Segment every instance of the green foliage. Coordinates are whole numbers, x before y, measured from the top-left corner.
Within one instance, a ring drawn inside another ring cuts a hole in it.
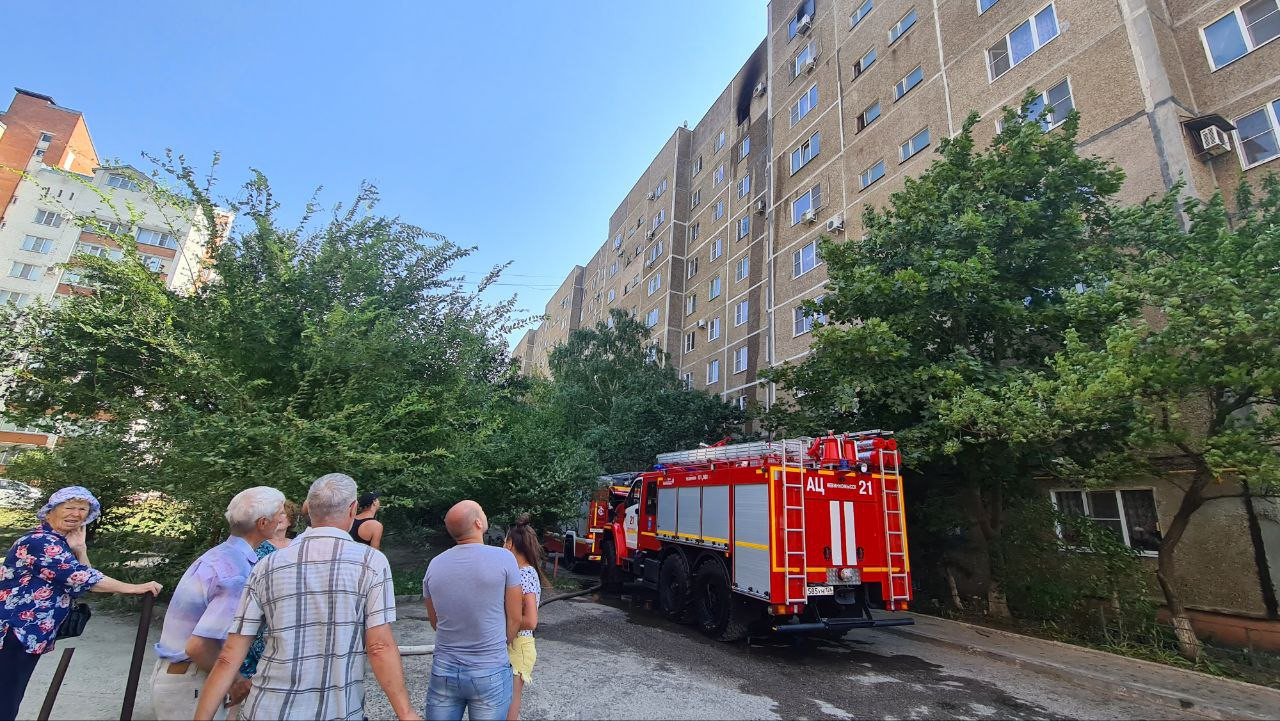
[[[675,370],[648,340],[650,334],[644,325],[621,310],[614,309],[609,322],[573,332],[566,343],[552,351],[549,361],[553,380],[545,396],[553,416],[547,419],[565,437],[574,438],[593,452],[606,473],[646,469],[653,464],[657,453],[697,446],[699,442],[717,441],[733,434],[743,421],[741,413],[714,394],[686,388]]]

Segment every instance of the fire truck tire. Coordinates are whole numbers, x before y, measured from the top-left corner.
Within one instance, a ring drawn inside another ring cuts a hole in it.
[[[728,575],[723,563],[713,557],[698,564],[694,578],[693,608],[698,628],[703,634],[721,641],[732,642],[747,637],[748,629],[744,619],[745,614],[741,600],[736,598],[730,587]]]
[[[670,620],[685,623],[691,620],[691,576],[687,560],[681,553],[677,552],[664,559],[659,569],[658,590],[660,606],[663,612]]]
[[[602,545],[600,576],[602,589],[606,591],[616,591],[622,589],[622,575],[617,565],[616,553],[612,539],[606,537]]]
[[[566,571],[573,571],[576,563],[575,550],[576,546],[574,537],[570,535],[565,537],[562,546],[562,556],[559,563],[560,567]]]

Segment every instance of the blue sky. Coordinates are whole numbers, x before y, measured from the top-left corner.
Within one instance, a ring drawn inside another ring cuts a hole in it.
[[[479,250],[458,268],[477,278],[493,264],[513,260],[500,291],[518,294],[521,307],[538,313],[573,263],[585,262],[606,238],[609,215],[680,122],[696,123],[765,34],[764,0],[647,0],[643,2],[301,2],[176,2],[152,0],[102,4],[85,0],[60,7],[55,24],[40,3],[7,4],[4,24],[32,31],[11,34],[0,73],[4,107],[12,85],[51,95],[61,104],[84,112],[100,156],[141,164],[140,153],[171,147],[204,166],[215,150],[221,152],[220,188],[229,194],[246,179],[251,166],[266,172],[291,221],[318,185],[325,205],[348,200],[365,178],[379,185],[382,210]]]

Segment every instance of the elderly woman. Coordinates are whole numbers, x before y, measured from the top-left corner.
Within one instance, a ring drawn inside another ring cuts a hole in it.
[[[52,651],[57,630],[70,611],[71,600],[87,591],[130,594],[159,593],[162,587],[156,582],[133,584],[116,580],[93,568],[87,554],[85,527],[100,516],[100,504],[86,488],[73,486],[57,490],[36,515],[41,525],[19,539],[9,551],[0,569],[0,668],[0,719],[15,719],[34,667],[43,654]]]

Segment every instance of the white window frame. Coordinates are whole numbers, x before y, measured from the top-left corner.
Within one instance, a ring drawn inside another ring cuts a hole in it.
[[[59,228],[63,221],[62,215],[58,212],[40,208],[42,209],[38,209],[33,222],[48,227]]]
[[[700,232],[700,223],[696,222],[689,226],[689,241],[695,241],[698,239]]]
[[[1055,2],[1049,2],[1034,12],[1025,20],[1016,23],[1010,31],[1003,36],[1005,50],[1009,57],[1010,66],[998,75],[994,74],[994,69],[990,52],[991,45],[984,50],[985,59],[990,83],[1010,72],[1014,68],[1029,58],[1054,39],[1062,35],[1062,22],[1057,14]],[[1028,23],[1032,34],[1033,48],[1029,54],[1017,62],[1013,61],[1011,41],[1011,35],[1024,23]],[[1042,41],[1039,36],[1039,27],[1035,20],[1044,10],[1052,8],[1056,33],[1052,37]]]
[[[817,241],[813,240],[793,252],[793,279],[798,278],[810,272],[823,263],[822,262],[817,251]],[[805,265],[805,254],[807,250],[813,262],[806,268]]]
[[[1072,109],[1075,108],[1074,90],[1069,75],[1059,82],[1052,85],[1038,95],[1043,109],[1050,111],[1050,118],[1057,118],[1053,111],[1053,107],[1049,102],[1049,92],[1061,85],[1067,85],[1067,99],[1071,101]],[[1054,119],[1041,126],[1045,132],[1049,132],[1064,123],[1071,110],[1067,110],[1060,119]],[[996,120],[997,133],[1003,132],[1005,125],[1002,117]],[[1024,116],[1024,120],[1036,120],[1033,118]]]
[[[816,82],[792,105],[790,113],[790,127],[794,127],[816,107],[819,103],[820,95]]]
[[[721,284],[721,276],[718,274],[712,278],[709,287],[709,301],[713,300],[719,297],[722,291]]]
[[[734,315],[734,327],[738,327],[748,322],[749,318],[749,300],[745,299],[735,304]]]
[[[709,249],[709,261],[713,262],[723,255],[723,239],[717,236],[711,243]]]
[[[923,83],[924,78],[923,74],[922,65],[918,65],[917,67],[902,77],[894,86],[894,102],[900,100],[912,90]],[[921,78],[909,86],[905,85],[907,79],[919,72]]]
[[[686,317],[695,313],[697,308],[697,293],[690,293],[686,295],[685,304],[685,313]]]
[[[865,189],[873,185],[880,180],[884,178],[886,173],[884,160],[880,159],[862,171],[859,178],[860,191]],[[879,174],[875,177],[868,180],[868,174],[879,166]]]
[[[851,29],[857,27],[874,9],[874,0],[866,0],[855,9],[851,15]]]
[[[725,145],[727,141],[727,134],[726,130],[722,128],[719,132],[717,139],[715,143],[715,152],[721,150]]]
[[[693,374],[690,372],[685,372],[681,377],[685,390],[693,390]]]
[[[821,142],[820,137],[820,131],[815,131],[809,138],[804,141],[795,149],[790,154],[790,174],[794,175],[810,163],[812,160],[820,155]],[[797,159],[800,161],[797,166]]]
[[[746,158],[750,152],[750,136],[744,136],[739,146],[739,152],[738,154],[739,160]]]
[[[878,99],[868,106],[858,115],[856,132],[862,132],[883,115],[883,110],[880,102]],[[876,111],[875,116],[868,120],[866,118],[869,111],[874,108]]]
[[[998,0],[976,0],[977,4],[978,14],[980,15],[992,7],[1000,1]],[[986,7],[982,7],[984,2],[988,2],[987,3]]]
[[[725,174],[725,166],[722,162],[716,169],[713,176],[713,186],[717,187],[724,182]]]
[[[33,298],[31,294],[19,291],[7,289],[0,289],[0,304],[11,304],[19,308],[29,305]]]
[[[686,268],[686,278],[691,278],[698,273],[698,259],[695,256],[688,261]]]
[[[683,352],[687,353],[693,351],[696,347],[696,331],[691,331],[684,334]]]
[[[804,311],[803,306],[797,305],[793,310],[793,337],[797,337],[811,332],[814,324],[814,316]]]
[[[701,192],[701,188],[694,190],[691,197],[691,209],[696,207],[700,204]]]
[[[171,233],[140,227],[137,231],[136,241],[140,243],[177,250],[178,246],[178,241]],[[155,234],[159,242],[153,242],[150,240],[143,240],[143,233]],[[168,239],[173,245],[165,243],[165,239]]]
[[[707,386],[719,382],[719,359],[713,359],[708,362],[707,369]]]
[[[141,191],[141,186],[134,178],[122,173],[109,173],[107,180],[107,185],[113,188],[132,191]]]
[[[791,225],[793,226],[801,222],[803,215],[806,210],[812,210],[816,213],[822,206],[821,187],[821,183],[817,183],[805,193],[798,196],[791,201],[791,212],[792,216]],[[798,213],[796,211],[801,200],[806,198],[808,199],[808,207]],[[817,202],[814,201],[814,196],[816,190],[817,192]]]
[[[914,27],[918,21],[918,14],[914,6],[904,14],[897,23],[888,30],[888,43],[890,47]],[[904,28],[903,24],[910,17],[910,21]]]
[[[737,195],[739,198],[743,198],[750,194],[751,178],[750,173],[746,173],[737,183]]]
[[[738,222],[738,239],[740,240],[750,235],[750,223],[751,215],[744,215]]]
[[[1238,121],[1243,118],[1261,111],[1265,113],[1269,124],[1269,129],[1276,141],[1277,147],[1280,148],[1280,111],[1275,106],[1280,103],[1280,97],[1267,102],[1263,106],[1241,114],[1233,118],[1233,124],[1237,125],[1237,129],[1232,131],[1242,169],[1247,170],[1275,160],[1280,158],[1280,152],[1265,159],[1250,163],[1246,158],[1244,151],[1243,142],[1239,134]]]
[[[720,338],[721,332],[720,318],[718,316],[708,320],[707,329],[708,342],[716,340]]]
[[[1199,34],[1209,67],[1211,72],[1215,72],[1240,60],[1262,47],[1280,38],[1280,35],[1269,39],[1260,44],[1256,44],[1248,31],[1249,26],[1246,24],[1242,9],[1246,2],[1237,6],[1227,13],[1220,16],[1200,27]],[[1235,16],[1237,27],[1244,42],[1246,49],[1243,54],[1219,66],[1215,64],[1211,50],[1208,43],[1206,31],[1209,27],[1232,15]],[[1280,12],[1280,1],[1273,0],[1277,5],[1276,12]]]
[[[1119,522],[1124,545],[1140,555],[1146,557],[1154,558],[1158,557],[1158,552],[1135,548],[1132,544],[1126,517],[1122,491],[1145,491],[1151,493],[1153,504],[1156,508],[1156,516],[1157,530],[1163,541],[1163,532],[1160,527],[1160,522],[1155,488],[1148,486],[1136,486],[1131,487],[1100,489],[1062,488],[1055,488],[1050,491],[1050,500],[1055,510],[1065,513],[1059,506],[1057,493],[1078,493],[1082,494],[1084,518],[1091,521],[1095,518],[1090,511],[1088,494],[1096,492],[1110,492],[1114,493],[1119,515]],[[1064,537],[1060,524],[1055,524],[1056,532],[1060,539]]]
[[[609,303],[613,303],[616,299],[616,289],[610,288],[608,292],[607,301]]]
[[[853,69],[853,79],[859,78],[871,68],[878,59],[878,54],[876,48],[872,45],[855,63]]]
[[[30,281],[34,281],[41,273],[42,266],[18,261],[13,261],[7,277],[17,278]]]
[[[748,255],[744,255],[737,263],[735,274],[735,278],[736,282],[741,282],[747,279],[749,275],[750,263],[750,258]]]
[[[661,289],[662,277],[662,273],[657,273],[650,277],[647,286],[647,290],[646,297],[651,296]]]
[[[931,134],[928,127],[914,134],[906,141],[900,145],[900,163],[904,163],[930,146],[931,142]],[[918,147],[914,145],[917,139],[923,135],[925,136],[923,144],[920,144]]]
[[[52,250],[54,245],[53,239],[27,234],[25,234],[20,247],[24,251],[48,255]]]
[[[744,373],[749,366],[748,350],[748,346],[744,345],[734,350],[733,374]]]
[[[803,71],[803,67],[807,62],[811,57],[816,65],[817,45],[815,40],[810,40],[797,54],[793,60],[791,69],[792,79],[800,77]]]
[[[725,213],[725,203],[723,199],[717,200],[713,215],[713,219],[717,220],[723,218]]]
[[[660,319],[660,313],[658,308],[653,308],[647,313],[646,320],[646,328],[653,328],[657,326]]]

